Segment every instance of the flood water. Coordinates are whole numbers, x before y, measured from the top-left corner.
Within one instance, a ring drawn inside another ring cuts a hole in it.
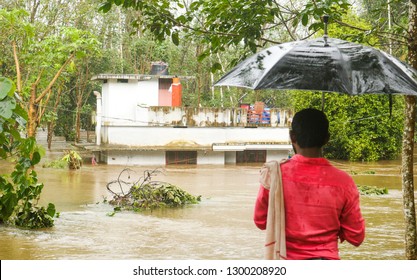
[[[254,202],[258,189],[258,174],[260,166],[200,166],[188,167],[166,166],[163,174],[158,175],[155,179],[172,183],[195,195],[202,195],[201,203],[179,209],[167,209],[144,213],[119,212],[112,216],[107,215],[113,211],[113,207],[103,202],[105,197],[112,197],[105,187],[108,182],[116,179],[125,166],[90,165],[86,164],[79,170],[75,171],[37,167],[39,181],[45,183],[41,204],[54,203],[60,215],[53,228],[44,230],[24,230],[0,225],[0,259],[40,259],[44,260],[59,259],[84,259],[107,260],[152,259],[163,260],[167,259],[220,260],[250,260],[263,258],[264,233],[256,228],[252,220]],[[404,259],[404,225],[402,207],[400,161],[390,161],[366,164],[353,164],[345,162],[334,162],[336,166],[352,173],[357,184],[373,185],[389,188],[389,194],[382,196],[361,196],[361,206],[367,228],[366,239],[360,247],[356,248],[348,244],[340,244],[341,259]],[[137,173],[131,176],[141,176],[143,171],[156,167],[128,166]],[[10,166],[5,162],[0,161],[0,173],[5,173]]]

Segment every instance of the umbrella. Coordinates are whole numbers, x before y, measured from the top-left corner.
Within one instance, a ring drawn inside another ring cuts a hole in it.
[[[338,39],[324,37],[311,40],[297,41],[276,45],[266,49],[250,57],[242,62],[216,82],[214,86],[235,86],[256,89],[291,89],[345,93],[353,95],[368,93],[380,93],[391,94],[400,93],[410,95],[417,95],[417,71],[394,57],[378,49]]]

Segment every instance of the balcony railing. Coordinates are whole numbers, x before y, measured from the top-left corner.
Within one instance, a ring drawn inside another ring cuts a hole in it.
[[[176,126],[199,127],[289,127],[293,116],[292,111],[288,109],[272,108],[266,108],[261,111],[248,108],[201,108],[179,107],[155,106],[147,107],[147,111],[143,111],[137,112],[136,120],[141,119],[144,125],[153,126]]]

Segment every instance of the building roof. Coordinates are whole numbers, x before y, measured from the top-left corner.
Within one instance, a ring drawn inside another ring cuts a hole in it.
[[[142,81],[154,79],[156,78],[161,79],[171,79],[176,77],[180,79],[181,80],[186,80],[195,79],[195,76],[187,76],[167,75],[161,75],[141,74],[99,74],[92,77],[91,80],[98,80],[117,79],[138,80]]]

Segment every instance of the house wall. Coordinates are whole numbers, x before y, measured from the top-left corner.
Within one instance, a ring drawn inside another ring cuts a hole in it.
[[[172,79],[159,79],[158,92],[158,105],[161,106],[172,106],[172,95],[169,91],[169,89],[172,83]]]
[[[132,105],[136,106],[138,105],[151,106],[158,106],[159,104],[158,91],[159,91],[158,84],[158,80],[159,79],[155,78],[150,80],[137,82],[138,90],[139,93],[137,103]],[[132,102],[132,100],[126,100],[127,104],[133,103]]]
[[[202,151],[198,151],[197,154],[197,164],[200,165],[224,165],[225,163],[225,159],[224,152],[203,151]]]
[[[110,164],[165,165],[165,151],[186,150],[197,151],[197,164],[222,164],[236,163],[236,150],[243,149],[247,150],[260,149],[267,150],[267,160],[279,160],[288,156],[289,133],[288,128],[293,113],[289,110],[272,108],[268,110],[270,117],[270,121],[251,122],[252,114],[245,108],[202,108],[174,107],[168,106],[172,101],[171,96],[167,89],[171,81],[167,79],[162,81],[157,77],[127,78],[122,75],[115,75],[110,78],[103,78],[102,91],[101,125],[99,130],[101,143],[107,145],[100,151],[100,159]],[[215,146],[215,151],[212,144],[220,144]]]
[[[158,106],[158,80],[156,79],[145,81],[128,80],[128,83],[121,83],[117,82],[117,79],[110,79],[107,83],[103,84],[102,94],[103,96],[102,102],[103,106],[102,107],[103,121],[106,122],[118,123],[129,122],[135,122],[137,113],[136,109],[139,104],[145,107],[152,106]]]
[[[113,150],[101,153],[99,160],[105,162],[110,165],[131,165],[150,166],[157,165],[162,166],[166,165],[165,152],[161,150],[157,151],[140,151],[136,150],[128,151]],[[197,151],[197,165],[213,165],[236,164],[236,151],[218,152],[208,151]],[[284,150],[272,151],[274,150],[267,150],[267,161],[275,160],[280,161],[288,157],[288,151]]]
[[[266,162],[274,160],[280,161],[280,160],[288,158],[288,150],[268,150],[267,153]]]
[[[218,128],[214,127],[206,128],[198,128],[200,127],[188,128],[158,127],[128,126],[107,126],[108,136],[108,144],[117,145],[121,145],[141,147],[168,146],[176,145],[181,146],[202,146],[211,147],[213,143],[237,143],[241,142],[260,143],[288,143],[289,139],[289,132],[288,128],[244,128],[238,127]]]
[[[236,152],[234,151],[226,151],[225,154],[225,164],[232,164],[236,163]]]
[[[101,125],[98,121],[97,125],[102,127],[100,128],[102,129],[98,130],[96,128],[96,133],[100,132],[100,135],[96,135],[97,140],[100,136],[99,142],[104,144],[108,143],[108,127],[102,124],[104,124],[108,122],[108,120],[104,117],[106,116],[110,116],[109,113],[109,102],[108,98],[109,94],[109,84],[107,83],[103,83],[102,86],[102,90],[101,94],[102,98],[98,99],[97,100],[98,103],[101,99],[101,112],[102,114],[100,119],[98,115],[96,119],[96,120],[101,119],[102,123]],[[99,104],[97,104],[97,109],[99,106]]]
[[[107,159],[107,164],[112,165],[165,165],[165,151],[117,151],[114,150],[105,152],[105,156]]]
[[[113,150],[106,153],[107,160],[107,164],[112,165],[166,165],[165,155],[165,151],[117,151]],[[197,154],[197,164],[202,165],[225,165],[225,159],[224,152],[198,151]]]

